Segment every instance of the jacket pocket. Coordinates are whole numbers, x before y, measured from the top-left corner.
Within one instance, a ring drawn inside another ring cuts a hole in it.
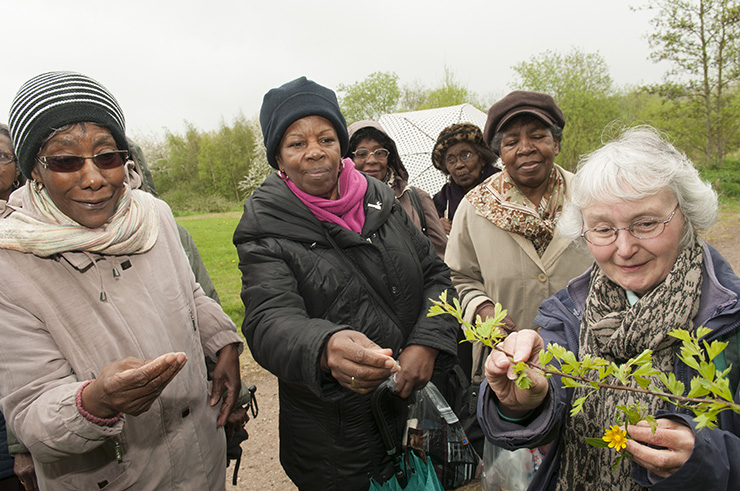
[[[126,481],[133,478],[127,471],[132,464],[126,453],[116,448],[117,440],[112,437],[99,447],[89,452],[68,458],[51,464],[47,464],[44,472],[49,480],[55,483],[55,489],[59,484],[63,489],[76,490],[123,489],[133,484]]]

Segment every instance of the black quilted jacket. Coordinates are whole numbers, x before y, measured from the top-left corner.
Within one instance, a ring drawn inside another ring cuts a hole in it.
[[[367,489],[371,475],[381,481],[391,476],[392,470],[369,406],[369,397],[350,392],[321,372],[319,363],[321,351],[329,337],[338,330],[353,329],[362,332],[382,347],[393,349],[395,357],[408,344],[426,345],[441,350],[437,363],[456,354],[457,325],[450,316],[426,318],[431,298],[436,299],[446,289],[450,298],[455,295],[446,265],[439,259],[429,241],[411,222],[396,200],[390,188],[373,179],[369,179],[365,200],[366,221],[361,234],[318,220],[276,175],[271,175],[245,204],[245,211],[233,237],[239,256],[242,275],[242,298],[246,311],[242,329],[255,360],[280,379],[280,452],[282,464],[290,478],[302,489],[331,490]],[[326,238],[327,232],[361,271],[368,272],[371,285],[393,308],[402,325],[398,327],[372,297]],[[399,434],[405,422],[404,404],[398,404],[395,420]]]

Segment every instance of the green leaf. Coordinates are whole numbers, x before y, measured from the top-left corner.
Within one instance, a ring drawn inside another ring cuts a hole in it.
[[[705,341],[705,346],[708,356],[709,360],[711,361],[723,351],[726,347],[728,343],[716,340],[708,345]]]
[[[714,378],[716,371],[714,363],[710,362],[706,362],[702,361],[699,365],[699,374],[704,378],[711,382]]]
[[[564,388],[575,388],[582,387],[583,385],[577,381],[567,377],[562,377],[561,380]]]
[[[691,342],[691,335],[687,330],[683,329],[673,329],[675,330],[671,330],[668,334],[669,335],[685,342]]]
[[[584,437],[585,441],[590,445],[596,447],[603,448],[607,448],[609,444],[609,443],[605,441],[601,438],[596,438]]]
[[[549,351],[544,350],[539,352],[539,363],[541,367],[544,367],[552,360],[553,356]]]

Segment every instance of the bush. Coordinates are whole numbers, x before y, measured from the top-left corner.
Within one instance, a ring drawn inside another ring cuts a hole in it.
[[[174,214],[177,216],[185,214],[202,213],[221,213],[231,211],[240,207],[241,203],[237,203],[215,194],[203,195],[180,189],[176,189],[164,193],[160,196],[172,209]]]
[[[703,179],[710,183],[718,193],[722,202],[734,201],[740,199],[740,158],[734,157],[730,157],[725,160],[721,169],[706,167],[698,168]]]

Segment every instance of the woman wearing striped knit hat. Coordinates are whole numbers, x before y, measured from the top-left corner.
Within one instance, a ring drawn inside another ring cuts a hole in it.
[[[195,283],[170,210],[165,203],[138,189],[129,162],[123,114],[114,97],[97,82],[82,74],[52,71],[35,77],[22,86],[10,107],[9,126],[21,171],[29,179],[26,185],[12,196],[0,224],[0,269],[3,273],[0,296],[0,405],[9,427],[33,455],[39,489],[225,489],[225,437],[220,427],[230,420],[238,422],[244,413],[233,409],[239,392],[238,356],[243,346],[229,317]],[[216,361],[212,387],[207,384],[203,354]]]

